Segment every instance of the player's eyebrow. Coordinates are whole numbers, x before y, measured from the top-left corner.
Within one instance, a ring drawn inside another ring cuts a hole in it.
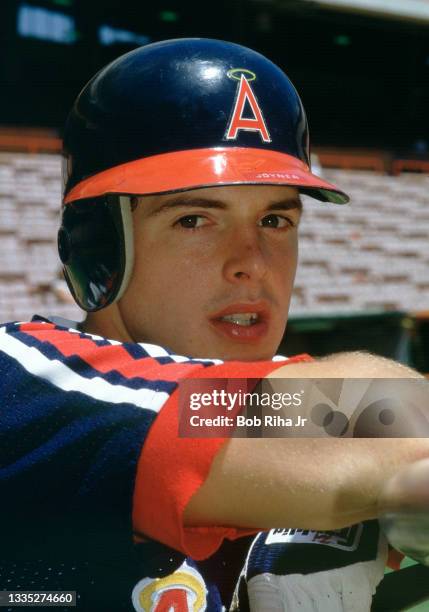
[[[223,201],[214,199],[204,198],[193,198],[179,195],[179,196],[168,200],[156,208],[149,214],[152,216],[177,208],[193,207],[214,208],[224,210],[228,208],[227,204]]]
[[[301,199],[299,197],[285,200],[276,201],[270,204],[269,205],[266,210],[268,211],[277,210],[290,210],[297,209],[301,214],[303,209],[303,205]]]
[[[156,216],[164,212],[179,208],[187,208],[191,207],[213,209],[226,210],[230,207],[227,202],[219,199],[203,198],[197,198],[180,195],[168,200],[150,212],[149,211],[149,216]],[[301,214],[302,210],[302,201],[298,196],[297,198],[285,199],[270,202],[265,209],[266,212],[277,210],[290,210],[297,209]]]

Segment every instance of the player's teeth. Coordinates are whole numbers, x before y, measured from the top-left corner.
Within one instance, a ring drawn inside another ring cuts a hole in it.
[[[259,316],[255,313],[239,313],[227,315],[222,317],[222,320],[230,322],[239,325],[244,325],[242,326],[250,325],[256,322]]]

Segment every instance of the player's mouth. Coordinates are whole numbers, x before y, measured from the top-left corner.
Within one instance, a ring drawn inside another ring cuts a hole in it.
[[[256,342],[263,338],[267,333],[269,324],[269,312],[268,307],[262,303],[245,304],[241,303],[231,305],[210,317],[210,321],[217,332],[231,339],[242,342]]]

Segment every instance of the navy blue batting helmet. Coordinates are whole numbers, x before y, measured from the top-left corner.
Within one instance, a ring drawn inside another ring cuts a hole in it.
[[[211,186],[253,184],[296,186],[302,192],[323,201],[345,203],[349,199],[342,191],[311,173],[307,119],[300,98],[291,82],[281,69],[259,53],[237,44],[207,39],[176,39],[148,45],[121,56],[96,74],[79,95],[68,118],[64,139],[64,193],[62,226],[59,233],[59,250],[67,282],[77,303],[87,311],[98,310],[120,298],[126,287],[131,273],[133,260],[130,196],[167,193]]]

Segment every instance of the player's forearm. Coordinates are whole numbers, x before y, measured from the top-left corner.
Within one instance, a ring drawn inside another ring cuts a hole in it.
[[[349,439],[345,440],[327,439],[231,439],[216,458],[208,479],[192,499],[185,512],[185,521],[188,526],[205,525],[228,525],[256,527],[261,529],[287,526],[322,530],[339,528],[376,517],[378,510],[378,498],[385,482],[403,467],[424,457],[429,457],[429,439]]]
[[[270,374],[267,378],[369,378],[423,378],[423,376],[413,369],[386,358],[363,352],[346,352],[333,354],[323,358],[317,359],[313,362],[299,363],[281,366]]]
[[[216,524],[269,528],[281,526],[321,529],[338,528],[377,516],[377,502],[384,483],[406,465],[429,456],[429,439],[371,438],[367,439],[305,438],[287,439],[232,439],[225,446],[214,462],[208,479],[186,508],[185,518],[187,525]],[[280,378],[421,378],[418,373],[392,361],[364,353],[343,353],[310,363],[289,365],[280,368],[270,376]]]

